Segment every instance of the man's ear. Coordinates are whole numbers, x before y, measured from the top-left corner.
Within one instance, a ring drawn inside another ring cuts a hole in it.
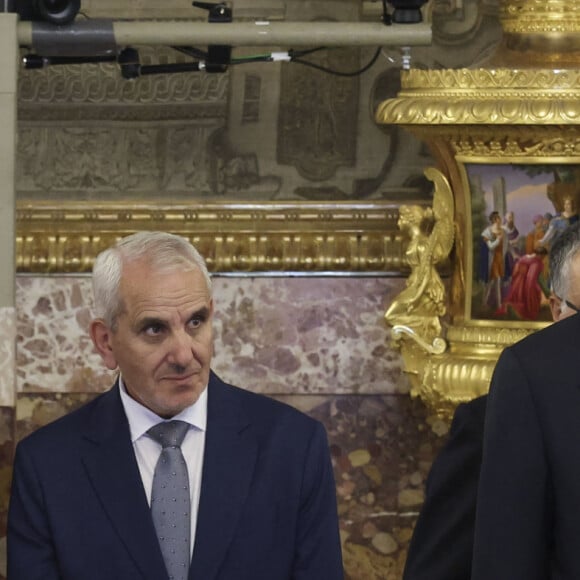
[[[562,313],[562,302],[555,294],[551,293],[549,299],[549,303],[552,316],[553,320],[556,321],[560,320]]]
[[[108,369],[115,370],[118,365],[112,347],[112,332],[102,319],[96,319],[91,322],[89,331],[91,338],[96,349]]]

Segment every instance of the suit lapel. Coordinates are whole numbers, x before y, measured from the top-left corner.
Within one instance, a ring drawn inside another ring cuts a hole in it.
[[[231,387],[225,385],[212,373],[210,380],[208,396],[208,417],[198,521],[190,577],[211,580],[215,578],[231,542],[249,490],[257,454],[257,445],[248,428],[249,422],[239,404],[239,399]]]
[[[86,437],[91,443],[88,447],[83,459],[90,480],[108,516],[125,547],[145,578],[166,579],[166,571],[152,522],[149,508],[131,442],[130,431],[118,391],[117,385],[101,398],[87,430]]]

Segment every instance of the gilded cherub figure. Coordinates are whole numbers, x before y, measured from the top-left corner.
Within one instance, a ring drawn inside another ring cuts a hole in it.
[[[446,313],[445,288],[435,266],[448,257],[454,241],[453,206],[453,197],[449,183],[440,171],[429,167],[425,172],[426,177],[434,183],[435,189],[432,208],[417,205],[401,206],[398,226],[409,234],[409,242],[406,252],[406,258],[411,270],[404,290],[396,297],[384,316],[395,332],[403,332],[411,336],[426,349],[436,352],[442,348],[441,327],[440,317]]]

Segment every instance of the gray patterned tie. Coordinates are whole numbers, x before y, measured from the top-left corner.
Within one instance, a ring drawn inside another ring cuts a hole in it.
[[[163,449],[155,468],[152,487],[151,508],[153,520],[170,580],[187,580],[190,562],[190,529],[191,523],[189,482],[187,468],[180,446],[189,427],[187,423],[180,421],[161,422],[148,430],[147,434],[161,445]]]

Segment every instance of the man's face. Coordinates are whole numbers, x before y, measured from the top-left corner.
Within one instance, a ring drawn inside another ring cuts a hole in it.
[[[124,266],[119,290],[123,306],[114,331],[106,326],[102,320],[92,321],[91,336],[107,367],[111,369],[119,368],[128,393],[136,400],[160,416],[170,418],[195,402],[208,383],[209,377],[213,335],[212,330],[213,304],[203,275],[199,270],[183,271],[178,269],[153,271],[144,260]]]

